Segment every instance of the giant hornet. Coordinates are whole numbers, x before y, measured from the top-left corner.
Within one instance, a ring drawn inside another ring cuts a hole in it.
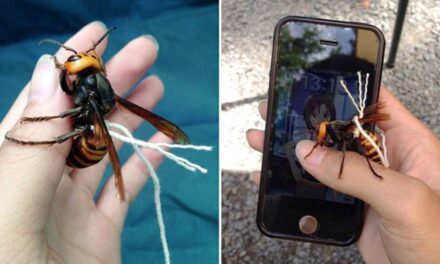
[[[308,154],[304,157],[305,159],[310,156],[315,148],[319,146],[324,146],[331,147],[335,145],[341,150],[343,154],[339,172],[339,178],[342,176],[346,150],[352,150],[362,155],[366,160],[373,174],[380,179],[384,178],[376,172],[371,165],[370,160],[380,163],[385,166],[389,166],[383,162],[388,160],[383,160],[384,153],[386,154],[385,147],[383,143],[379,141],[379,134],[376,132],[369,131],[362,128],[361,126],[371,124],[378,122],[385,121],[390,119],[390,115],[386,113],[379,113],[378,111],[386,106],[384,102],[379,102],[363,109],[361,106],[362,112],[361,117],[357,116],[350,120],[344,120],[324,121],[320,123],[316,133],[317,141]],[[346,87],[344,88],[351,98],[351,95]],[[358,73],[359,79],[359,86],[361,80],[360,73]],[[360,102],[365,102],[364,98],[360,98]],[[341,80],[341,85],[345,87],[345,85]],[[353,99],[352,100],[353,104],[357,107]],[[363,96],[361,92],[359,96]],[[384,135],[380,136],[384,139]],[[359,126],[355,123],[358,122]],[[365,90],[367,86],[365,85]]]
[[[115,183],[121,201],[125,201],[125,194],[120,162],[111,137],[104,121],[104,116],[110,112],[117,104],[149,122],[156,128],[179,144],[188,144],[189,140],[186,134],[178,127],[169,121],[115,94],[113,89],[106,76],[105,66],[102,60],[95,50],[98,45],[116,28],[114,27],[106,32],[91,48],[84,52],[79,52],[55,40],[48,39],[41,41],[55,44],[66,50],[74,53],[62,64],[54,57],[56,67],[60,69],[60,81],[62,90],[68,95],[73,97],[74,108],[53,116],[23,117],[21,122],[30,122],[45,121],[58,118],[72,117],[74,130],[52,140],[38,141],[28,141],[17,139],[6,133],[5,139],[24,145],[60,144],[73,138],[74,142],[66,161],[67,166],[78,168],[83,168],[91,166],[101,161],[108,151],[115,175]]]

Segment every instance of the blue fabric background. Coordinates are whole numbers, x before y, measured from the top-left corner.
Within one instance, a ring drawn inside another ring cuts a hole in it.
[[[191,143],[216,146],[214,152],[177,151],[175,152],[209,169],[208,174],[192,173],[169,161],[165,161],[158,172],[162,187],[162,201],[168,241],[173,263],[218,263],[218,183],[218,9],[218,1],[188,1],[180,0],[158,1],[69,1],[61,2],[45,0],[28,1],[9,1],[0,5],[0,83],[2,88],[0,99],[0,118],[2,119],[22,88],[30,79],[35,62],[42,54],[55,52],[56,48],[49,45],[37,46],[38,41],[45,37],[64,41],[83,26],[91,21],[100,20],[109,26],[118,26],[117,30],[110,35],[109,44],[104,57],[105,62],[130,40],[142,34],[150,34],[156,37],[160,45],[158,61],[147,74],[157,74],[165,83],[165,95],[154,111],[179,125],[190,136]],[[131,206],[122,236],[122,263],[163,263],[163,255],[153,202],[153,193],[152,182],[150,181]],[[149,124],[143,124],[134,135],[146,139],[155,132]],[[131,147],[125,146],[120,153],[121,160],[125,161],[132,152]],[[106,178],[113,172],[107,167]]]

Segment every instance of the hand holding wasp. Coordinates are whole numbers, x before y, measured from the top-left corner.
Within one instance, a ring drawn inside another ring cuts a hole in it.
[[[366,216],[363,230],[358,243],[359,250],[367,263],[440,263],[440,231],[439,227],[440,215],[440,141],[437,136],[407,110],[386,88],[382,88],[379,101],[386,102],[385,107],[380,111],[390,114],[392,119],[378,123],[379,127],[384,131],[387,139],[388,156],[390,161],[390,168],[385,168],[380,164],[370,163],[383,179],[374,176],[372,172],[366,165],[364,157],[354,152],[346,152],[343,174],[339,175],[341,166],[334,166],[341,163],[342,153],[323,147],[316,148],[311,155],[304,159],[316,143],[309,141],[301,141],[296,148],[297,157],[305,169],[322,183],[334,189],[364,200],[369,206],[366,211]],[[264,132],[252,129],[247,132],[247,140],[254,149],[263,151]],[[267,103],[262,103],[259,108],[261,114],[264,119],[267,111]],[[259,172],[252,174],[253,181],[259,182]]]
[[[3,140],[7,131],[12,130],[17,137],[27,139],[48,139],[71,132],[71,121],[67,118],[58,119],[45,122],[18,122],[23,117],[55,115],[72,108],[72,100],[60,88],[59,73],[51,56],[45,55],[38,61],[31,80],[24,88],[0,126],[0,263],[7,263],[120,263],[120,235],[128,208],[128,201],[134,199],[147,180],[146,170],[136,156],[132,156],[122,167],[123,174],[129,175],[125,178],[126,202],[121,202],[114,187],[115,176],[107,182],[95,204],[93,197],[102,178],[106,166],[109,162],[108,158],[94,166],[79,170],[66,167],[66,159],[71,148],[71,140],[51,146],[39,146],[22,145]],[[139,80],[156,59],[158,46],[150,37],[142,36],[131,41],[106,64],[107,76],[116,94],[122,95]],[[157,77],[152,76],[142,81],[127,98],[145,108],[150,109],[159,101],[163,91],[163,85]],[[96,40],[106,32],[105,26],[97,22],[87,25],[64,44],[79,50],[87,50],[92,45],[91,40]],[[108,120],[122,124],[132,130],[139,126],[142,119],[129,113],[114,111],[109,114]],[[161,163],[162,157],[153,151],[145,151],[145,155],[156,167]],[[73,53],[61,48],[56,55],[58,61],[63,62]],[[170,138],[158,132],[150,140],[156,142],[170,142]],[[108,39],[103,39],[102,43],[96,47],[96,54],[101,55],[104,51]],[[116,150],[121,146],[119,142],[115,142]]]

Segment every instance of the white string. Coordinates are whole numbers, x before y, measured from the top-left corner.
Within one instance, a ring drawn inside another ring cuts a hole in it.
[[[162,210],[160,195],[161,189],[159,179],[152,165],[142,152],[139,146],[149,148],[155,150],[191,171],[199,170],[203,173],[207,173],[208,170],[183,158],[162,149],[162,147],[171,148],[193,149],[196,150],[208,151],[213,150],[211,146],[180,145],[176,144],[160,143],[154,143],[142,141],[135,138],[127,128],[119,124],[106,121],[107,128],[115,128],[121,131],[125,136],[111,130],[109,132],[111,136],[127,143],[131,144],[134,150],[138,156],[146,166],[153,181],[154,189],[154,201],[160,233],[160,239],[162,244],[165,264],[171,264],[170,253],[166,237],[166,233]]]
[[[373,147],[377,152],[382,163],[384,167],[389,168],[389,162],[387,158],[386,151],[385,140],[385,136],[383,133],[382,136],[383,152],[373,139],[367,134],[362,126],[358,120],[363,118],[367,95],[369,74],[367,72],[364,90],[362,93],[362,83],[361,72],[359,71],[357,72],[358,78],[359,104],[358,105],[343,80],[340,81],[341,86],[343,87],[359,114],[353,117],[353,121],[358,129],[353,133],[355,137],[359,137],[359,132],[365,138],[366,138]]]
[[[160,147],[176,148],[181,149],[190,149],[199,150],[210,151],[214,148],[211,146],[193,145],[189,145],[171,144],[162,142],[154,143],[154,145]],[[143,143],[147,143],[148,145],[148,141]]]
[[[359,71],[357,72],[358,78],[358,85],[359,103],[356,103],[356,102],[349,90],[346,84],[343,80],[340,80],[340,84],[344,89],[351,100],[352,103],[356,109],[358,113],[360,118],[362,118],[364,113],[364,111],[366,104],[367,93],[368,89],[368,85],[369,73],[366,74],[366,79],[364,89],[362,92],[362,81],[361,72]]]
[[[357,72],[358,78],[358,89],[359,99],[359,103],[360,113],[362,113],[362,85],[362,81],[361,72],[359,71]]]
[[[382,144],[383,150],[383,154],[386,160],[387,160],[388,166],[384,166],[386,167],[389,167],[389,163],[387,154],[386,139],[385,134],[383,133],[379,133],[381,134]]]
[[[360,116],[361,112],[361,109],[360,109],[355,101],[355,100],[352,95],[348,89],[348,88],[342,79],[341,81],[340,79],[340,83],[341,85],[344,89],[351,100],[356,109]]]
[[[368,85],[369,77],[369,73],[366,73],[366,78],[364,92],[363,98],[362,109],[362,115],[363,113],[364,108],[365,110],[366,102],[367,95]]]
[[[154,187],[154,202],[157,216],[158,226],[159,224],[160,237],[163,249],[165,264],[171,264],[169,248],[166,237],[166,233],[161,206],[160,192],[161,188],[159,179],[152,165],[144,155],[140,149],[137,145],[132,143],[132,147],[140,159],[143,161],[147,168],[153,181]],[[122,132],[132,139],[134,139],[129,130],[125,128],[121,128]],[[106,122],[108,126],[110,122]]]
[[[160,147],[178,148],[200,150],[209,151],[213,150],[211,146],[203,146],[185,145],[162,143],[154,143],[142,141],[137,139],[133,137],[128,137],[120,134],[114,131],[109,131],[111,136],[120,140],[127,143],[134,144],[138,146],[154,149],[168,158],[175,161],[178,164],[193,172],[197,170],[203,173],[207,173],[206,169],[198,165],[191,162],[184,158],[176,156],[176,155],[165,150]],[[115,128],[125,132],[126,128],[119,124],[106,121],[107,126],[111,128]]]

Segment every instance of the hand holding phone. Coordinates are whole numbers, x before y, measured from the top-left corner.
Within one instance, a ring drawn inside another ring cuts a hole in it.
[[[387,142],[389,155],[393,157],[391,167],[395,169],[398,163],[401,168],[395,170],[391,169],[378,170],[384,177],[384,181],[377,181],[365,166],[365,161],[358,154],[348,152],[342,180],[338,179],[338,166],[333,166],[341,159],[341,153],[323,147],[317,148],[313,155],[305,160],[300,158],[301,165],[326,186],[364,200],[368,205],[365,211],[364,222],[362,233],[357,244],[361,254],[367,263],[440,263],[440,258],[438,248],[440,241],[440,232],[437,227],[440,216],[440,143],[436,135],[406,109],[386,88],[382,88],[379,100],[388,102],[386,111],[394,118],[390,122],[378,124],[389,137]],[[264,138],[264,131],[252,129],[247,132],[248,143],[255,149],[262,152],[262,145]],[[314,143],[310,141],[301,141],[297,147],[298,157],[301,157],[310,150]],[[259,108],[262,118],[266,119],[267,102],[262,102]],[[253,177],[253,181],[260,182],[259,173],[255,172]],[[409,153],[419,153],[413,156]]]
[[[399,172],[372,164],[383,177],[382,181],[377,179],[366,166],[365,162],[357,153],[347,153],[342,179],[338,178],[339,170],[339,164],[342,153],[319,146],[308,159],[303,158],[310,150],[315,143],[308,141],[301,141],[296,147],[297,159],[302,168],[309,172],[317,181],[337,191],[342,192],[361,199],[370,204],[371,208],[367,207],[365,221],[358,245],[366,263],[381,263],[385,262],[400,263],[439,263],[440,259],[437,246],[440,241],[440,232],[437,227],[440,215],[440,142],[436,135],[418,120],[393,96],[386,89],[382,89],[379,101],[386,101],[386,108],[381,111],[391,114],[392,119],[378,124],[387,136],[388,153],[391,158],[391,168],[398,169]],[[263,131],[251,130],[247,134],[249,145],[262,152]],[[260,108],[261,117],[266,118],[268,104],[264,103]]]
[[[358,105],[368,107],[376,102],[380,84],[384,45],[384,37],[377,28],[364,24],[295,17],[286,17],[278,23],[275,30],[270,82],[268,108],[257,221],[258,226],[262,232],[268,236],[336,245],[349,245],[359,237],[362,225],[363,202],[353,197],[336,191],[315,180],[300,164],[299,159],[295,154],[295,148],[299,141],[306,139],[316,140],[319,145],[333,146],[343,150],[362,150],[360,137],[355,138],[353,116],[358,115],[362,121],[362,115],[354,98],[360,98]],[[342,171],[344,159],[335,164]],[[372,129],[372,122],[363,122]],[[305,156],[313,154],[311,149]]]

